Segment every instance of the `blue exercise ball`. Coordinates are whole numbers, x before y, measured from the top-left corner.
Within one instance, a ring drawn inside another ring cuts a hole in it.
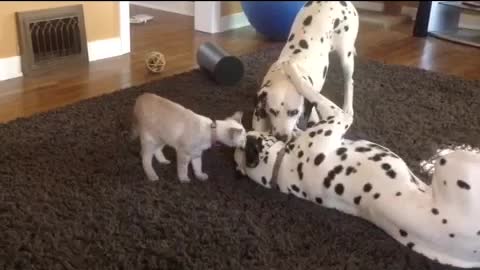
[[[255,30],[269,39],[279,41],[285,41],[288,37],[295,18],[300,10],[307,1],[241,1],[241,5],[248,20]]]

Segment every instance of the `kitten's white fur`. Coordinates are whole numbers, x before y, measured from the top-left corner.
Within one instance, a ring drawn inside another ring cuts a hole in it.
[[[215,120],[216,128],[212,128],[212,120],[196,113],[178,104],[154,94],[146,93],[138,97],[134,106],[132,132],[133,138],[140,137],[142,162],[145,173],[151,181],[155,181],[159,178],[152,166],[153,156],[162,164],[169,164],[162,151],[166,144],[176,149],[177,159],[177,174],[181,182],[191,182],[188,173],[188,166],[191,161],[196,178],[200,180],[208,180],[208,175],[202,171],[202,153],[211,147],[213,143],[217,141],[229,147],[244,147],[246,138],[246,131],[241,123],[243,112],[238,112],[223,120]]]

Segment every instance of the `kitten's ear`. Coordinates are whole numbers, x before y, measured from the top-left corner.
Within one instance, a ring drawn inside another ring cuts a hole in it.
[[[230,128],[228,132],[229,134],[230,139],[233,141],[237,138],[243,134],[243,129],[237,128]]]
[[[241,124],[242,124],[243,111],[242,113],[242,111],[238,111],[234,113],[230,118]]]

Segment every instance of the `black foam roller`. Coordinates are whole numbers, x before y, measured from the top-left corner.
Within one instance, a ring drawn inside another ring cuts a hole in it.
[[[244,67],[242,61],[238,58],[227,53],[224,49],[209,42],[207,42],[202,44],[199,48],[197,52],[197,62],[201,69],[207,72],[217,83],[227,85],[233,85],[240,81],[244,74]]]

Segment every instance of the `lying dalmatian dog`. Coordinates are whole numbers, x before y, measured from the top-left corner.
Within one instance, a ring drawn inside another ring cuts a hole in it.
[[[322,119],[286,144],[265,132],[251,131],[247,134],[247,142],[244,149],[236,148],[234,156],[237,170],[259,184],[267,188],[277,188],[280,192],[290,194],[317,204],[368,220],[383,230],[400,243],[415,251],[441,263],[467,268],[480,266],[480,224],[478,216],[480,212],[480,154],[464,151],[456,151],[439,158],[436,162],[432,185],[426,185],[415,176],[401,158],[387,148],[365,140],[353,141],[343,137],[352,122],[352,114],[343,110],[313,89],[307,80],[300,77],[299,68],[292,65],[286,68],[291,76],[301,94],[313,103]]]
[[[283,61],[288,60],[296,62],[307,71],[303,75],[317,92],[321,91],[326,77],[329,65],[329,53],[335,51],[339,57],[343,68],[344,76],[344,111],[353,114],[353,82],[355,43],[359,26],[359,20],[357,12],[353,4],[347,1],[308,1],[296,16],[287,42],[278,59],[270,68],[263,80],[261,88],[257,93],[252,124],[253,130],[273,132],[278,139],[287,140],[298,131],[299,120],[305,111],[304,99],[286,77],[280,65]],[[316,120],[315,110],[312,110],[312,118]]]

